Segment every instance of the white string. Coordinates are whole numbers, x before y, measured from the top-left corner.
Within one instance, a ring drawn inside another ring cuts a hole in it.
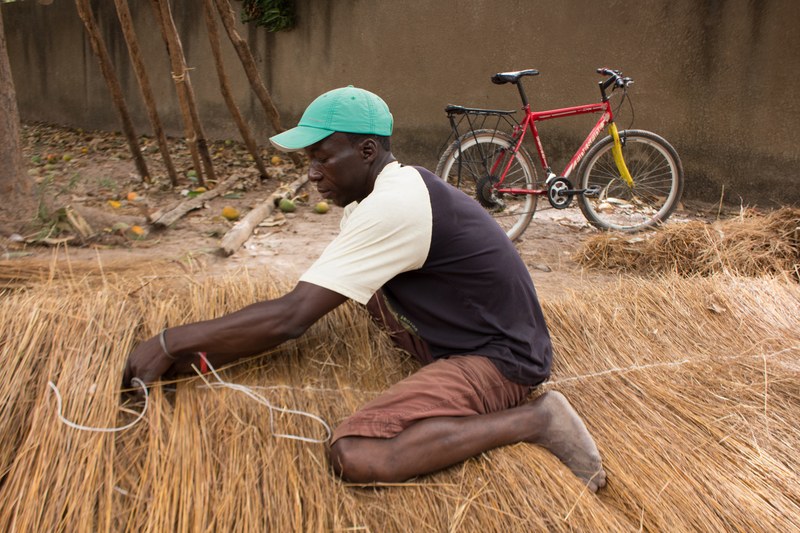
[[[144,392],[145,400],[145,404],[142,411],[135,420],[125,426],[114,428],[105,428],[85,426],[75,423],[65,418],[62,413],[62,397],[56,385],[50,380],[48,384],[55,394],[57,402],[57,415],[61,422],[70,427],[77,430],[95,432],[104,432],[108,433],[122,431],[131,428],[143,418],[148,408],[149,397],[147,388],[143,381],[138,378],[133,378],[131,381],[132,385],[138,383]]]
[[[731,361],[743,359],[765,359],[779,356],[786,352],[800,349],[800,346],[791,346],[778,351],[766,354],[761,353],[757,354],[742,354],[729,356],[703,357],[692,359],[685,359],[674,361],[657,362],[646,364],[633,365],[626,367],[615,367],[597,372],[562,378],[544,383],[541,386],[551,386],[603,377],[607,375],[613,375],[625,373],[632,371],[644,370],[682,366],[687,364],[708,362]]]
[[[205,357],[201,353],[201,356],[207,365],[209,370],[217,380],[217,383],[207,383],[204,387],[213,388],[226,388],[240,392],[257,402],[267,407],[269,411],[269,419],[270,431],[273,437],[313,443],[325,443],[331,438],[332,434],[331,428],[321,417],[304,411],[278,407],[271,404],[268,399],[254,392],[253,387],[249,387],[244,385],[226,382],[219,375],[215,369]],[[324,439],[319,439],[291,434],[277,433],[274,427],[274,412],[278,411],[282,413],[299,415],[313,420],[319,423],[325,428],[326,436]]]

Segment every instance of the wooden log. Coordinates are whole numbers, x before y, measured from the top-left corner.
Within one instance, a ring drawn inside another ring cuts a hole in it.
[[[188,199],[182,202],[175,207],[165,212],[156,212],[151,215],[151,222],[153,226],[162,228],[170,226],[186,214],[192,211],[203,207],[204,203],[225,193],[237,182],[241,175],[233,175],[213,189],[205,192],[193,198]]]
[[[212,0],[204,0],[204,13],[210,44],[216,67],[221,93],[242,137],[245,144],[253,159],[262,179],[266,179],[269,177],[255,141],[230,91],[228,78],[225,70],[221,52],[219,34],[214,16],[215,10]]]
[[[142,57],[138,41],[133,26],[132,19],[127,0],[115,0],[118,16],[141,93],[154,134],[157,140],[161,155],[171,183],[173,187],[178,185],[177,173],[170,155],[166,137],[157,110],[153,93]]]
[[[275,106],[270,94],[262,80],[248,43],[240,36],[235,26],[235,15],[229,0],[215,0],[218,12],[231,42],[239,57],[252,88],[260,102],[276,133],[280,133],[286,130],[281,123],[279,112]],[[296,152],[289,152],[288,156],[298,168],[302,163],[300,156]]]
[[[284,198],[292,198],[296,196],[300,188],[306,184],[308,179],[306,175],[290,184],[286,189],[277,191],[271,195],[269,199],[265,201],[252,210],[230,230],[226,233],[221,242],[220,246],[220,250],[223,255],[229,256],[236,252],[249,238],[255,229],[262,221],[273,213],[280,200]]]
[[[88,0],[76,0],[77,11],[84,24],[92,49],[100,64],[102,74],[109,88],[113,101],[121,120],[124,133],[137,169],[143,181],[148,183],[151,181],[144,157],[141,152],[133,125],[124,97],[122,88],[113,68],[113,64],[108,53],[107,48],[90,7]]]
[[[205,135],[196,105],[193,88],[179,35],[176,28],[168,0],[150,0],[162,31],[162,35],[166,42],[168,54],[170,58],[173,79],[175,83],[179,104],[183,118],[186,140],[189,146],[198,180],[201,185],[206,185],[206,179],[212,182],[216,179]]]

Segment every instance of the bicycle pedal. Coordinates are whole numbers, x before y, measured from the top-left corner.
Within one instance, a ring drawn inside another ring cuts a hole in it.
[[[599,196],[602,189],[600,186],[596,185],[589,187],[582,191],[583,195],[587,197],[597,197]]]

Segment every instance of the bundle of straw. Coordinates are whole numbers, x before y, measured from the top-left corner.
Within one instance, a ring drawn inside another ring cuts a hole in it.
[[[800,286],[769,278],[755,280],[732,277],[637,279],[544,303],[555,346],[555,370],[551,381],[540,388],[562,390],[584,417],[603,454],[610,483],[594,496],[557,460],[541,448],[524,444],[494,450],[439,473],[392,486],[354,486],[340,482],[329,470],[324,445],[275,437],[276,432],[324,439],[326,430],[312,418],[275,413],[235,389],[209,387],[197,376],[153,388],[143,420],[119,433],[82,432],[60,423],[48,379],[61,389],[66,417],[86,426],[119,427],[135,419],[144,403],[120,392],[121,369],[132,346],[165,326],[218,316],[256,300],[278,296],[287,287],[263,274],[247,272],[213,279],[173,278],[143,284],[135,276],[96,283],[84,279],[62,284],[53,281],[3,297],[0,365],[0,476],[0,530],[123,531],[267,530],[276,531],[496,531],[757,530],[765,527],[784,531],[800,529],[800,460],[796,453],[800,438],[795,422],[800,403]],[[361,308],[347,304],[322,320],[301,339],[220,372],[225,381],[248,385],[275,405],[317,414],[333,426],[414,367],[392,348]]]
[[[726,272],[746,276],[789,274],[800,280],[800,208],[783,208],[763,215],[753,211],[744,211],[736,218],[709,223],[694,221],[683,224],[668,224],[645,236],[623,236],[611,233],[600,234],[587,240],[574,258],[585,266],[628,272],[657,273],[673,272],[683,275],[707,275],[718,272]]]
[[[0,260],[0,292],[26,289],[40,284],[54,282],[74,283],[79,280],[87,282],[104,283],[106,276],[114,276],[124,275],[128,277],[136,276],[143,281],[156,276],[163,278],[168,273],[181,274],[190,269],[182,269],[177,263],[165,261],[153,262],[155,261],[140,262],[130,259],[104,260],[71,260],[68,254],[62,254],[57,250],[50,259],[30,258],[23,260]]]

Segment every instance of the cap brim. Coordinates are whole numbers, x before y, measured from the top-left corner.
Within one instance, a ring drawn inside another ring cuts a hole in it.
[[[320,141],[334,133],[334,131],[306,126],[298,126],[269,138],[270,142],[278,149],[282,151],[295,151],[303,149]]]

